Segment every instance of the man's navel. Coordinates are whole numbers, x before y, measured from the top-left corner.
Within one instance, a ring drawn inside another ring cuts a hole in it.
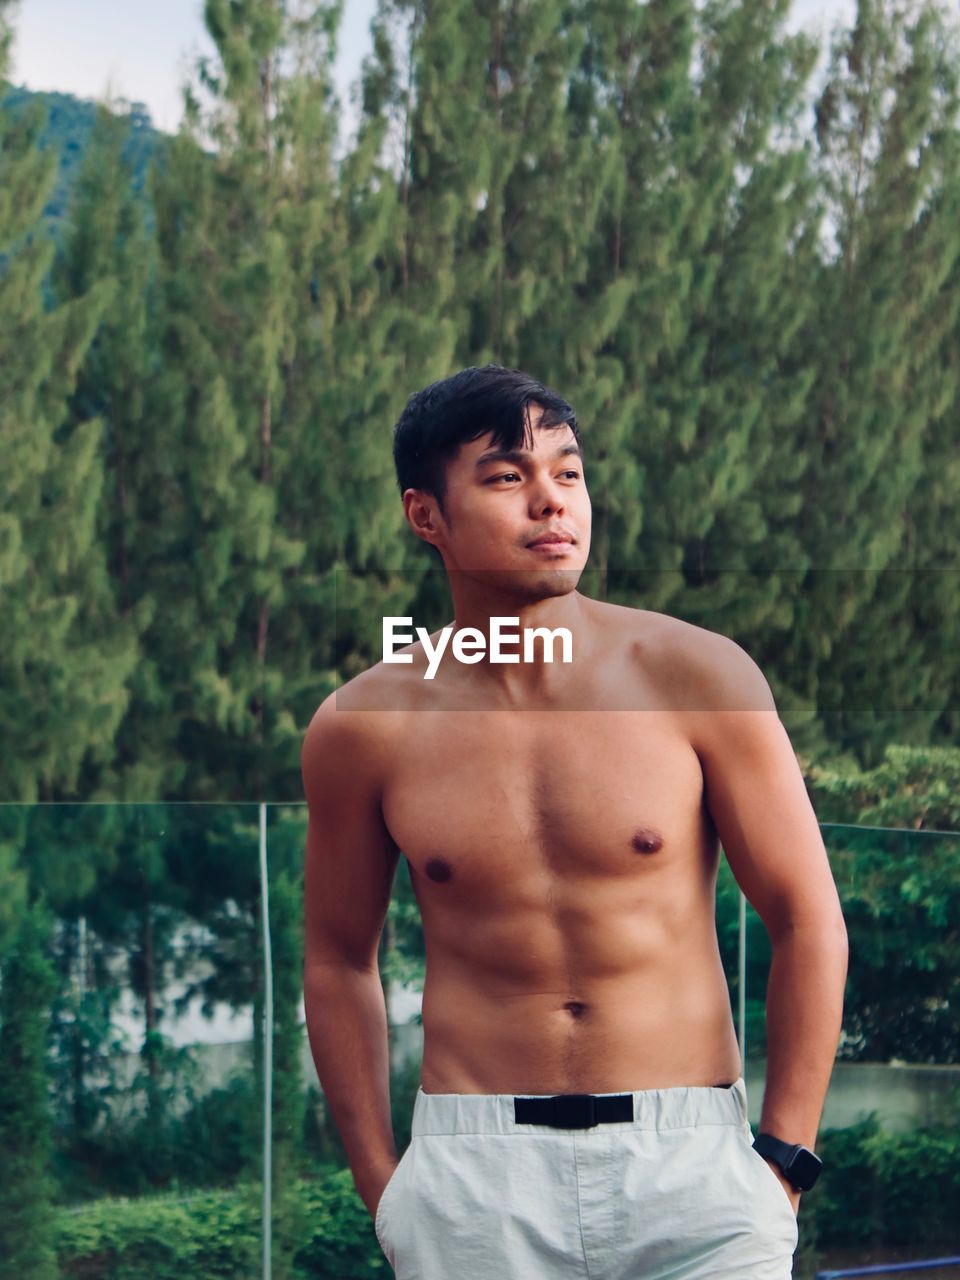
[[[564,1003],[563,1008],[571,1013],[574,1018],[579,1018],[588,1011],[589,1006],[586,1002],[575,1000],[569,1000]]]

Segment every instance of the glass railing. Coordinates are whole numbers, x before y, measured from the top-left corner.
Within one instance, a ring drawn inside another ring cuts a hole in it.
[[[9,805],[0,806],[0,1135],[7,1156],[0,1179],[0,1254],[10,1266],[46,1240],[62,1274],[90,1277],[325,1276],[336,1278],[389,1275],[324,1101],[305,1035],[302,990],[302,875],[306,812],[304,804]],[[843,1031],[818,1138],[825,1174],[803,1201],[795,1276],[960,1254],[956,1207],[960,1197],[960,834],[824,825],[822,831],[842,900],[851,943]],[[423,937],[406,861],[401,858],[379,954],[390,1016],[393,1113],[399,1150],[407,1143],[422,1050]],[[760,1117],[766,1063],[765,994],[771,951],[766,931],[721,859],[716,922],[755,1129]],[[924,1274],[957,1277],[960,1270],[946,1266]]]

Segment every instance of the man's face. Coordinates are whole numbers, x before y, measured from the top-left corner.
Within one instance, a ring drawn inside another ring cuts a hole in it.
[[[462,445],[446,469],[447,484],[443,513],[432,497],[422,496],[430,507],[431,527],[420,532],[441,551],[447,571],[476,574],[491,586],[506,587],[530,599],[566,594],[575,589],[590,550],[591,506],[584,479],[582,461],[576,439],[568,426],[538,428],[542,407],[530,405],[533,442],[523,441],[517,451],[505,452],[495,447],[489,434]],[[406,508],[416,529],[415,502]]]

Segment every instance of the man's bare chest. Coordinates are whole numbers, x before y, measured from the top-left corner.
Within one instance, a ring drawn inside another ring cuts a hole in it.
[[[498,885],[534,884],[550,875],[568,879],[649,875],[661,868],[704,857],[713,832],[703,804],[703,778],[698,758],[674,716],[659,712],[531,712],[413,714],[408,750],[397,754],[382,794],[383,820],[416,876],[448,893],[492,890]]]

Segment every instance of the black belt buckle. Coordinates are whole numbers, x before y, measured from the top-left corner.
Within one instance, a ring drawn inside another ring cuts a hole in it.
[[[568,1094],[552,1096],[553,1116],[552,1122],[555,1127],[582,1129],[598,1125],[596,1101],[595,1096],[590,1094]]]

